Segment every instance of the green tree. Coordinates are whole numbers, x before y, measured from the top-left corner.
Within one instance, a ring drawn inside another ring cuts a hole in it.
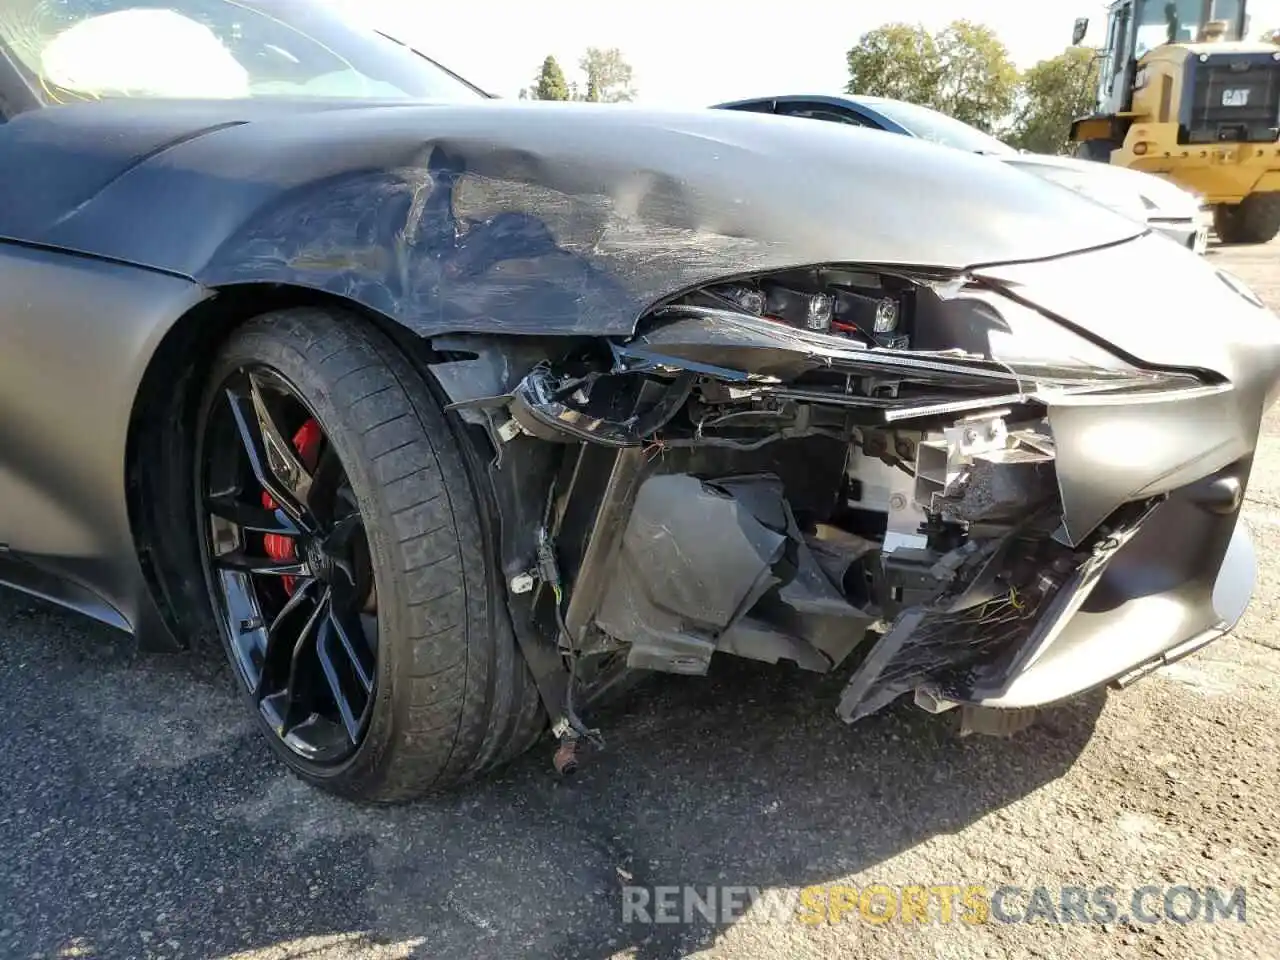
[[[603,49],[589,46],[578,64],[586,79],[584,90],[580,90],[575,83],[572,99],[608,103],[630,101],[634,99],[636,91],[632,85],[632,67],[626,62],[619,48]]]
[[[1039,62],[1024,73],[1019,92],[1019,104],[1010,138],[1011,145],[1037,153],[1058,154],[1068,152],[1070,124],[1073,120],[1090,112],[1094,103],[1098,79],[1098,51],[1081,47],[1072,47],[1056,57]]]
[[[544,61],[531,87],[520,90],[520,99],[551,100],[565,101],[570,99],[570,90],[563,71],[555,57],[548,55]]]
[[[935,35],[920,26],[892,24],[867,32],[846,55],[850,78],[846,90],[851,93],[891,97],[934,108],[989,132],[1000,128],[1013,107],[1019,76],[1006,48],[990,28],[959,19]]]
[[[892,98],[932,106],[940,81],[938,49],[934,37],[922,27],[903,24],[890,24],[865,33],[846,56],[850,78],[846,88],[849,93]]]
[[[1006,47],[990,28],[964,20],[954,22],[936,37],[941,75],[933,106],[952,117],[990,132],[995,132],[1002,127],[1013,107],[1018,86],[1019,75]]]

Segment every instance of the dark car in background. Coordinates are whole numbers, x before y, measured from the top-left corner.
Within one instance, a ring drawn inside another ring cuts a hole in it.
[[[1155,175],[1070,157],[1035,154],[1017,150],[997,138],[934,109],[896,99],[856,95],[788,95],[721,103],[717,108],[823,120],[879,130],[923,139],[972,153],[988,155],[1021,170],[1077,192],[1151,228],[1200,254],[1205,251],[1212,219],[1212,210],[1193,194]]]

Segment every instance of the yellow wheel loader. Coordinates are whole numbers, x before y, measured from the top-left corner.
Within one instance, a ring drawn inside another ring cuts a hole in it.
[[[1070,134],[1076,156],[1158,174],[1198,194],[1213,208],[1216,233],[1224,243],[1266,243],[1280,234],[1280,49],[1275,43],[1245,41],[1249,24],[1245,0],[1118,0],[1110,5],[1105,45],[1102,50],[1096,112],[1073,122]],[[1077,20],[1073,42],[1079,45],[1088,29],[1088,19]]]

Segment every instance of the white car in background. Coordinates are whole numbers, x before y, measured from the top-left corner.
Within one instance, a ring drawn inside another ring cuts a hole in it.
[[[1212,210],[1194,194],[1156,175],[1071,157],[1015,153],[1000,156],[1001,160],[1042,178],[1069,188],[1124,215],[1141,222],[1201,254],[1205,252],[1212,221]]]
[[[845,123],[924,139],[954,148],[990,156],[1079,193],[1149,227],[1197,253],[1204,254],[1212,218],[1210,209],[1194,194],[1155,175],[1076,158],[1023,152],[972,126],[933,109],[896,99],[851,95],[790,95],[742,100],[716,105],[716,109],[740,110]]]

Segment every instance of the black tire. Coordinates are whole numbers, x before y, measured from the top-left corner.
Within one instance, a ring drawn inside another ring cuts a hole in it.
[[[1110,163],[1112,152],[1120,147],[1114,141],[1102,139],[1091,139],[1076,143],[1073,152],[1077,158],[1104,163]]]
[[[216,356],[201,410],[196,464],[204,464],[206,427],[223,382],[237,370],[263,366],[283,378],[313,414],[340,461],[362,517],[377,600],[376,668],[363,737],[343,761],[319,765],[298,754],[267,722],[239,672],[236,679],[276,754],[306,781],[352,799],[382,803],[401,802],[466,781],[523,752],[537,740],[547,723],[531,676],[516,646],[505,602],[505,589],[494,559],[494,532],[482,500],[477,497],[458,439],[429,386],[393,343],[361,318],[330,309],[299,308],[262,315],[238,327]],[[208,528],[202,512],[201,543],[207,584],[216,614],[221,596],[213,575]],[[236,670],[227,617],[217,616],[221,633]]]
[[[1280,193],[1254,193],[1238,205],[1218,205],[1214,211],[1214,227],[1220,241],[1225,244],[1265,244],[1276,238],[1280,231]]]

